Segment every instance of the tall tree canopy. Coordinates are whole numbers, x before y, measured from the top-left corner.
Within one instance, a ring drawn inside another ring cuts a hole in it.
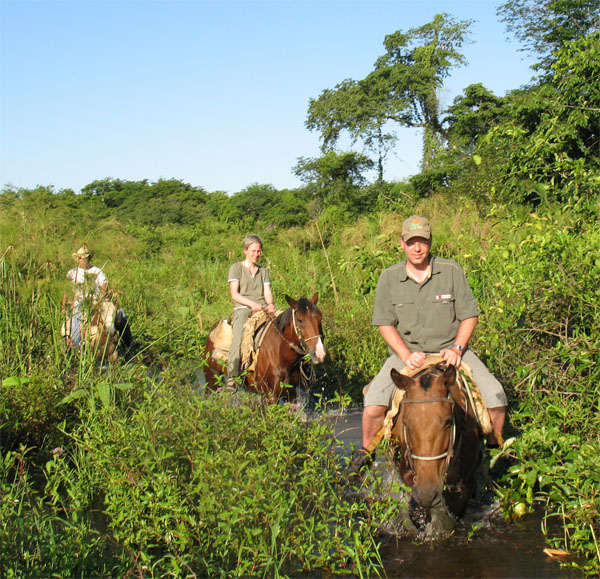
[[[596,0],[509,0],[498,8],[497,13],[501,20],[507,25],[507,29],[515,35],[524,45],[523,50],[542,58],[534,68],[545,71],[549,71],[555,59],[554,53],[563,47],[564,43],[573,41],[586,36],[595,31],[600,30],[600,2]]]
[[[423,128],[425,132],[424,143],[424,165],[426,166],[437,146],[442,130],[439,114],[438,92],[451,69],[467,62],[459,50],[466,40],[471,21],[457,21],[447,14],[435,15],[431,23],[405,32],[399,31],[387,36],[384,41],[386,53],[376,60],[374,70],[359,82],[348,78],[334,88],[323,91],[318,99],[310,99],[306,127],[320,132],[323,152],[334,149],[344,131],[350,136],[353,144],[361,140],[368,151],[376,154],[378,161],[379,179],[383,178],[383,160],[398,138],[393,125],[410,128]]]

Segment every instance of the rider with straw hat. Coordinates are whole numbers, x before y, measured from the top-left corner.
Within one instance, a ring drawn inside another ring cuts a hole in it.
[[[77,349],[81,340],[81,325],[82,309],[86,303],[90,306],[100,301],[107,290],[108,283],[105,275],[101,268],[92,265],[93,252],[84,243],[72,256],[77,262],[77,266],[68,271],[67,277],[74,285],[74,297],[71,309],[70,338],[73,347]],[[64,314],[67,301],[65,292],[62,303]]]

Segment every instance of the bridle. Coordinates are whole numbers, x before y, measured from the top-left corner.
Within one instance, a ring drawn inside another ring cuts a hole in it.
[[[280,331],[275,322],[277,318],[271,314],[265,311],[270,320],[271,324],[280,336],[298,355],[303,356],[309,354],[306,343],[312,340],[317,339],[322,337],[320,333],[314,336],[308,338],[304,338],[300,330],[296,321],[296,311],[293,307],[291,308],[292,314],[292,324],[295,334],[299,341],[300,347],[286,338],[284,334]]]
[[[453,456],[454,446],[456,438],[456,422],[453,420],[450,438],[447,449],[443,452],[437,455],[417,455],[411,450],[407,435],[406,424],[403,423],[403,436],[406,447],[405,456],[412,472],[415,472],[414,464],[414,460],[431,461],[445,459],[444,477],[446,475],[450,462]],[[404,399],[401,404],[422,404],[439,402],[451,404],[453,414],[455,402],[449,393],[447,397],[443,397],[416,399]]]
[[[297,325],[296,320],[296,310],[292,307],[292,318],[293,326],[295,333],[298,338],[303,349],[305,355],[307,352],[306,343],[312,340],[321,338],[321,333],[317,334],[308,338],[304,338]]]

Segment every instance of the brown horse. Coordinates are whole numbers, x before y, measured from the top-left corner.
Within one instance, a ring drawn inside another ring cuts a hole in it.
[[[412,488],[411,517],[417,525],[428,521],[431,515],[431,509],[444,506],[456,517],[462,517],[474,490],[476,471],[480,461],[480,432],[473,408],[457,382],[457,369],[442,363],[427,368],[411,378],[392,369],[391,376],[397,387],[405,391],[398,415],[392,430],[392,440],[396,445],[396,458],[401,476],[405,483]],[[417,519],[424,516],[425,521]]]
[[[248,390],[264,395],[270,403],[276,403],[286,390],[293,399],[295,388],[288,389],[286,385],[296,387],[300,380],[301,363],[307,354],[315,365],[324,361],[326,353],[323,343],[322,314],[317,306],[318,296],[316,292],[310,301],[306,297],[295,300],[286,295],[286,300],[290,307],[278,316],[267,322],[254,367],[246,372],[245,383]],[[209,335],[205,349],[205,359],[207,364],[204,370],[208,388],[215,390],[224,371],[224,362],[214,358],[215,347]]]
[[[80,309],[80,332],[81,338],[79,346],[83,345],[97,358],[109,362],[116,362],[118,355],[117,347],[121,341],[128,348],[133,341],[128,321],[123,310],[118,305],[115,299],[106,298]],[[74,348],[71,333],[71,317],[69,314],[60,331],[65,338],[68,347]]]

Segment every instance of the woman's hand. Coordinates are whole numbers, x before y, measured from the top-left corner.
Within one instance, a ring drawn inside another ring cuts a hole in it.
[[[276,309],[274,305],[275,304],[268,304],[264,309],[267,313],[272,314],[276,313]]]

